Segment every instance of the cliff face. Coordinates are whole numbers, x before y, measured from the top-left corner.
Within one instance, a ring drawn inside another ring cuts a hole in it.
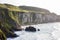
[[[2,35],[0,34],[2,37],[1,38],[0,36],[1,40],[3,40],[1,39],[6,40],[6,37],[11,37],[15,36],[15,35],[14,31],[18,29],[18,26],[20,29],[20,24],[18,19],[18,15],[16,13],[20,11],[21,10],[16,9],[19,8],[14,6],[9,5],[9,8],[6,4],[4,5],[5,4],[0,4],[0,32],[3,32],[2,33]],[[13,8],[12,9],[12,7],[13,7]],[[15,8],[14,9],[14,7],[15,7]],[[3,37],[5,38],[2,38]]]
[[[45,14],[39,13],[29,12],[27,13],[19,13],[19,18],[22,24],[34,24],[43,23],[56,22],[57,22],[59,18],[58,19],[57,15],[50,13],[52,14]]]
[[[30,12],[25,12],[19,13],[19,19],[20,19],[22,24],[34,24],[43,23],[56,22],[60,22],[60,17],[54,13],[52,13],[45,9],[33,7],[25,6],[21,6],[19,7],[23,10],[26,10]]]

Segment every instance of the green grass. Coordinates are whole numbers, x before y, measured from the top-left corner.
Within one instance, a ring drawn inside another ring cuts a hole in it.
[[[0,4],[0,7],[3,8],[7,8],[7,6],[3,4]]]
[[[0,8],[5,8],[9,10],[9,11],[13,11],[22,12],[28,12],[30,11],[20,9],[18,6],[16,6],[8,4],[0,4]]]
[[[0,28],[0,36],[1,40],[6,40],[6,37],[2,30]]]

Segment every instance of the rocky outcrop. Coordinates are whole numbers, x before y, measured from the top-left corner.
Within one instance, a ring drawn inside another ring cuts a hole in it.
[[[27,27],[26,27],[25,31],[30,32],[36,32],[36,28],[35,28],[31,26]]]
[[[40,29],[37,29],[33,26],[28,26],[30,27],[26,27],[25,30],[25,31],[29,32],[33,32],[40,31]]]

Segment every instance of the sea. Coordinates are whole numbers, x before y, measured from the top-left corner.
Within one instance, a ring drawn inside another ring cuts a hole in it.
[[[13,38],[7,38],[7,40],[60,40],[60,22],[57,22],[53,23],[46,23],[42,24],[30,25],[25,25],[21,27],[24,29],[27,27],[32,26],[36,28],[36,32],[28,32],[24,30],[20,31],[15,31],[16,34],[20,36],[19,37]],[[37,30],[40,29],[40,31]]]

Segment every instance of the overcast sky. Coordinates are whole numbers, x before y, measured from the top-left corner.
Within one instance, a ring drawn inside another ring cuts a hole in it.
[[[18,6],[21,5],[33,6],[42,8],[50,10],[51,12],[55,12],[56,14],[60,14],[60,0],[0,0],[0,3],[6,3],[16,5]]]

